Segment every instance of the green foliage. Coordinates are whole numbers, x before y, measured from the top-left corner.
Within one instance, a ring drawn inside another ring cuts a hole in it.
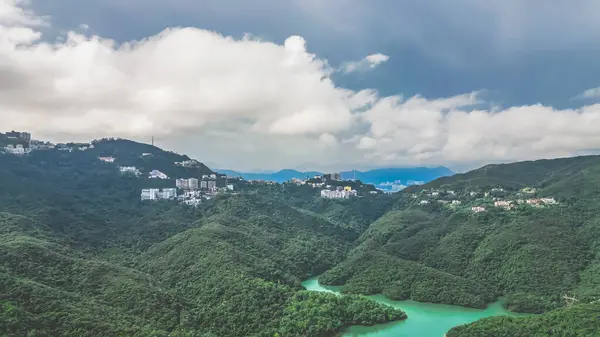
[[[465,174],[441,178],[422,187],[412,187],[398,195],[395,207],[371,225],[359,239],[359,245],[349,255],[348,259],[325,273],[320,279],[323,284],[343,285],[344,292],[371,294],[381,292],[393,298],[481,307],[497,296],[505,296],[507,308],[519,312],[540,313],[564,306],[563,294],[572,294],[585,303],[600,299],[600,163],[600,157],[584,157],[488,166]],[[503,187],[506,195],[516,195],[517,191],[526,186],[538,188],[538,196],[554,196],[560,201],[559,205],[544,208],[520,207],[512,211],[490,208],[483,214],[473,214],[470,210],[440,206],[437,202],[426,206],[415,205],[420,198],[412,198],[411,194],[419,194],[422,189],[437,188],[457,191],[457,198],[468,196],[470,191],[485,191],[494,187]]]
[[[468,325],[453,328],[447,333],[446,337],[536,337],[557,336],[582,337],[597,336],[600,330],[600,305],[595,304],[587,304],[585,305],[579,305],[568,308],[558,309],[542,315],[530,317],[496,317],[483,319]]]
[[[334,336],[343,327],[354,323],[371,324],[405,318],[401,311],[358,297],[340,298],[325,294],[308,294],[301,289],[300,280],[323,272],[342,260],[360,234],[354,226],[342,226],[306,209],[291,204],[292,197],[271,198],[267,193],[217,197],[196,208],[169,202],[147,203],[139,202],[139,190],[144,187],[162,187],[174,185],[172,181],[153,181],[119,174],[116,165],[135,165],[144,169],[157,168],[168,174],[193,175],[172,163],[187,158],[141,144],[120,140],[106,140],[95,143],[95,149],[84,151],[40,151],[21,157],[0,155],[0,328],[0,336],[263,336]],[[101,162],[97,156],[117,156],[115,164]],[[142,152],[151,152],[154,156],[140,157]],[[306,317],[311,317],[310,327],[305,327]]]

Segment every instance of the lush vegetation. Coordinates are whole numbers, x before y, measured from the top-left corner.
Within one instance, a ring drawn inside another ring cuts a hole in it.
[[[584,337],[597,336],[600,331],[600,305],[594,304],[587,304],[585,305],[577,305],[573,307],[560,309],[542,315],[530,317],[497,317],[484,319],[471,324],[454,328],[447,333],[447,337],[540,337],[555,336]]]
[[[539,313],[564,306],[563,295],[574,296],[584,304],[600,299],[600,157],[575,158],[489,166],[466,174],[442,178],[422,187],[413,187],[398,195],[395,208],[372,224],[359,240],[360,244],[349,255],[347,260],[324,274],[320,281],[326,284],[337,285],[345,284],[344,292],[369,294],[381,292],[393,298],[445,303],[481,307],[497,296],[506,296],[508,308],[515,311]],[[421,190],[431,188],[456,191],[456,198],[469,192],[503,187],[508,195],[528,186],[537,188],[537,196],[555,196],[561,203],[553,207],[537,208],[523,206],[510,211],[490,208],[487,213],[475,214],[468,208],[442,206],[437,203],[421,206],[414,197]]]
[[[173,185],[173,180],[159,181],[120,175],[116,165],[136,165],[146,171],[156,167],[171,176],[206,173],[202,166],[192,169],[176,167],[171,163],[187,158],[144,145],[122,140],[96,142],[93,150],[68,152],[55,150],[39,151],[23,157],[0,155],[0,313],[0,336],[332,336],[345,326],[353,324],[368,325],[406,318],[403,312],[360,297],[344,297],[303,291],[299,281],[323,272],[343,259],[359,235],[357,229],[331,222],[326,217],[291,204],[290,199],[270,197],[259,193],[221,196],[194,208],[170,202],[144,203],[139,201],[139,189],[148,186],[164,187]],[[116,156],[115,164],[101,162],[97,156]],[[140,157],[141,152],[152,152],[152,156]]]

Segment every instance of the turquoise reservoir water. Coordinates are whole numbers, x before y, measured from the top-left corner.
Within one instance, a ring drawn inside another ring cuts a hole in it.
[[[401,309],[407,313],[408,319],[402,321],[368,327],[360,326],[353,326],[345,330],[342,336],[346,337],[442,337],[447,331],[456,326],[469,323],[487,317],[504,315],[509,316],[519,316],[508,311],[498,302],[491,304],[484,310],[474,309],[457,306],[423,303],[412,301],[396,301],[390,300],[381,295],[367,296],[379,302]],[[340,287],[321,286],[316,278],[312,278],[301,283],[308,290],[330,292],[339,294]]]

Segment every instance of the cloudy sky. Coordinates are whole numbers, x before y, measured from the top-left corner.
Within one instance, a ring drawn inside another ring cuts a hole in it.
[[[293,168],[322,170],[427,165],[444,165],[460,170],[488,163],[600,153],[600,2],[596,0],[486,0],[421,1],[403,0],[127,0],[0,0],[0,129],[30,130],[34,137],[58,141],[117,136],[148,142],[153,135],[159,146],[189,155],[214,167],[247,170]]]

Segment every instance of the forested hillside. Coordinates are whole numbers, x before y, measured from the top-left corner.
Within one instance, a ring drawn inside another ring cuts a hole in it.
[[[524,318],[508,317],[496,317],[483,319],[471,324],[454,328],[447,333],[447,337],[541,337],[554,336],[585,337],[598,336],[600,331],[600,305],[596,304],[586,304],[582,305],[576,305],[570,308],[561,308],[542,315]]]
[[[344,285],[344,292],[367,294],[382,293],[394,299],[406,299],[480,307],[500,296],[506,297],[506,305],[513,311],[539,313],[565,306],[564,295],[573,296],[584,304],[600,299],[600,156],[583,157],[488,166],[468,173],[439,179],[420,187],[412,187],[400,193],[394,209],[376,221],[360,237],[358,247],[351,251],[347,259],[324,274],[319,280],[325,284]],[[556,198],[556,204],[542,206],[525,204],[525,199],[544,198]],[[494,201],[512,199],[524,201],[504,208],[494,206]],[[473,212],[471,206],[485,206],[483,212]]]
[[[353,324],[372,324],[406,318],[403,312],[360,297],[344,297],[303,291],[299,281],[323,272],[342,260],[360,234],[357,227],[331,222],[328,215],[320,215],[290,203],[291,198],[276,198],[258,193],[219,196],[197,208],[166,201],[152,203],[138,201],[141,187],[167,187],[174,183],[118,174],[117,165],[136,165],[147,170],[158,168],[171,175],[189,174],[171,163],[188,158],[136,143],[119,140],[97,144],[92,151],[37,151],[25,156],[0,155],[0,336],[332,336],[345,326]],[[97,156],[115,156],[115,163],[101,162]],[[141,152],[152,152],[152,156],[141,157]]]

